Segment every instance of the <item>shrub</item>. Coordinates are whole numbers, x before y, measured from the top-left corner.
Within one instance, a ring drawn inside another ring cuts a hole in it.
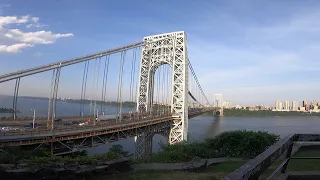
[[[86,164],[96,164],[97,161],[106,161],[116,159],[120,157],[122,155],[128,153],[124,151],[123,150],[122,146],[118,145],[115,149],[119,151],[119,152],[110,151],[103,154],[92,156],[88,156],[86,155],[86,151],[79,152],[74,154],[63,156],[51,156],[50,152],[44,149],[40,149],[33,151],[23,151],[19,148],[15,147],[11,148],[6,148],[2,149],[2,152],[0,149],[0,164],[5,164],[26,163],[36,165],[48,164],[53,163],[62,163],[71,164],[75,163]]]
[[[265,132],[258,131],[258,132],[242,130],[237,131],[231,131],[222,133],[214,138],[207,139],[203,142],[195,142],[191,143],[183,142],[178,144],[163,146],[161,151],[157,153],[152,154],[151,157],[141,161],[144,162],[162,162],[166,163],[177,162],[184,162],[189,161],[196,156],[202,158],[230,157],[252,158],[263,152],[267,148],[276,142],[279,138],[279,136]],[[135,162],[142,162],[139,160]]]
[[[258,155],[264,151],[270,146],[279,140],[279,136],[265,132],[260,131],[256,132],[254,131],[240,130],[235,131],[231,131],[222,133],[217,136],[213,139],[209,139],[205,140],[205,142],[209,148],[215,149],[219,152],[220,156],[229,157],[233,157],[252,158]]]
[[[128,151],[124,151],[123,148],[124,147],[118,144],[117,145],[113,145],[109,150],[109,152],[112,152],[120,154],[124,156],[127,156],[129,152]]]

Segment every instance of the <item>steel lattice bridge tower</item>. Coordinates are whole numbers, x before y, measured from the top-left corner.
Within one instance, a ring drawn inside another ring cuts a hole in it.
[[[152,111],[154,88],[154,75],[158,67],[164,64],[169,64],[172,69],[172,88],[171,111],[174,118],[169,137],[169,143],[172,144],[187,140],[188,124],[188,68],[187,41],[186,34],[182,31],[180,32],[176,32],[145,37],[144,41],[150,42],[145,45],[142,50],[142,56],[140,64],[140,72],[138,93],[137,108],[137,112],[145,112]],[[148,139],[147,135],[143,135],[144,137],[138,137],[135,142],[144,142],[138,139]]]
[[[48,106],[48,116],[43,118],[47,120],[47,128],[43,130],[22,131],[21,133],[11,132],[0,134],[0,147],[13,146],[29,146],[36,145],[36,149],[40,146],[50,144],[52,153],[55,154],[63,154],[62,151],[73,152],[82,148],[103,144],[125,138],[134,137],[136,146],[135,153],[136,157],[141,157],[148,156],[152,151],[152,139],[155,134],[160,134],[168,139],[168,144],[175,144],[183,141],[187,141],[188,125],[188,119],[214,110],[207,99],[188,58],[187,41],[187,37],[184,31],[175,32],[144,37],[143,42],[141,42],[73,59],[11,73],[0,76],[0,84],[8,81],[15,80],[13,99],[13,110],[12,121],[18,120],[16,114],[20,82],[22,78],[47,71],[52,71],[52,76],[50,88],[50,96]],[[56,128],[54,124],[57,118],[56,111],[58,92],[61,85],[59,86],[61,77],[60,73],[63,67],[72,65],[84,62],[84,68],[82,80],[80,112],[80,116],[64,118],[79,120],[89,118],[93,119],[93,124],[84,128],[66,129],[62,127]],[[99,77],[103,76],[101,103],[101,113],[107,100],[106,96],[108,88],[108,71],[110,60],[110,56],[116,53],[120,53],[120,66],[118,82],[118,94],[117,98],[118,108],[115,121],[114,123],[102,123],[95,120],[100,114],[97,110],[97,102],[91,100],[90,107],[90,113],[84,116],[83,102],[87,96],[86,95],[88,70],[90,61],[94,61],[93,94],[98,89],[99,83]],[[133,49],[133,56],[131,65],[130,94],[127,100],[136,102],[136,109],[130,109],[128,113],[123,113],[124,93],[124,78],[126,70],[125,65],[128,51]],[[139,66],[137,69],[138,74],[136,78],[134,74],[137,55],[140,50],[141,53]],[[172,82],[165,90],[166,79],[160,81],[164,76]],[[104,62],[104,73],[99,76],[100,72],[101,60]],[[172,72],[161,70],[163,66],[169,66]],[[137,79],[137,85],[136,92],[134,92],[134,79]],[[30,136],[28,133],[34,134],[35,131],[39,134]],[[158,90],[162,88],[162,93]]]

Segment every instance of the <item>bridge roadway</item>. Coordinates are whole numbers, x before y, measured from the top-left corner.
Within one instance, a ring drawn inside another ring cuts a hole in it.
[[[132,137],[144,132],[147,128],[148,131],[159,132],[165,129],[170,128],[170,121],[174,120],[173,116],[169,114],[165,114],[160,116],[152,115],[135,118],[136,120],[123,119],[123,122],[105,123],[97,122],[97,125],[92,125],[73,127],[68,127],[59,129],[49,130],[34,130],[28,131],[8,132],[4,132],[0,134],[0,147],[18,146],[39,145],[46,143],[55,143],[59,142],[63,146],[71,148],[64,144],[67,141],[80,141],[76,144],[85,145],[84,141],[91,137],[91,146],[93,146],[92,142],[94,137],[99,140],[99,144],[103,144],[110,141],[109,140],[113,138],[113,142],[114,141],[124,138]],[[189,119],[207,112],[212,111],[212,108],[205,108],[195,111],[189,112]],[[107,135],[109,136],[104,139],[99,137]]]

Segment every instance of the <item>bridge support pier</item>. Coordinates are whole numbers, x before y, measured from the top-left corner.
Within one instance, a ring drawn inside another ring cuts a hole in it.
[[[142,158],[150,156],[152,152],[152,139],[154,134],[152,133],[144,133],[137,136],[135,136],[135,157],[138,158]]]

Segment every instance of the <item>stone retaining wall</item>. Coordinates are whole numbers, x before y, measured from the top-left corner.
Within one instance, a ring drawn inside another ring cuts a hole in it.
[[[97,165],[85,164],[67,164],[59,163],[41,166],[36,168],[27,164],[20,164],[16,165],[12,164],[0,164],[0,179],[25,180],[31,180],[54,179],[65,180],[82,179],[86,177],[94,175],[111,174],[117,172],[125,172],[131,170],[131,160],[125,158],[114,160],[112,161],[98,162]]]

